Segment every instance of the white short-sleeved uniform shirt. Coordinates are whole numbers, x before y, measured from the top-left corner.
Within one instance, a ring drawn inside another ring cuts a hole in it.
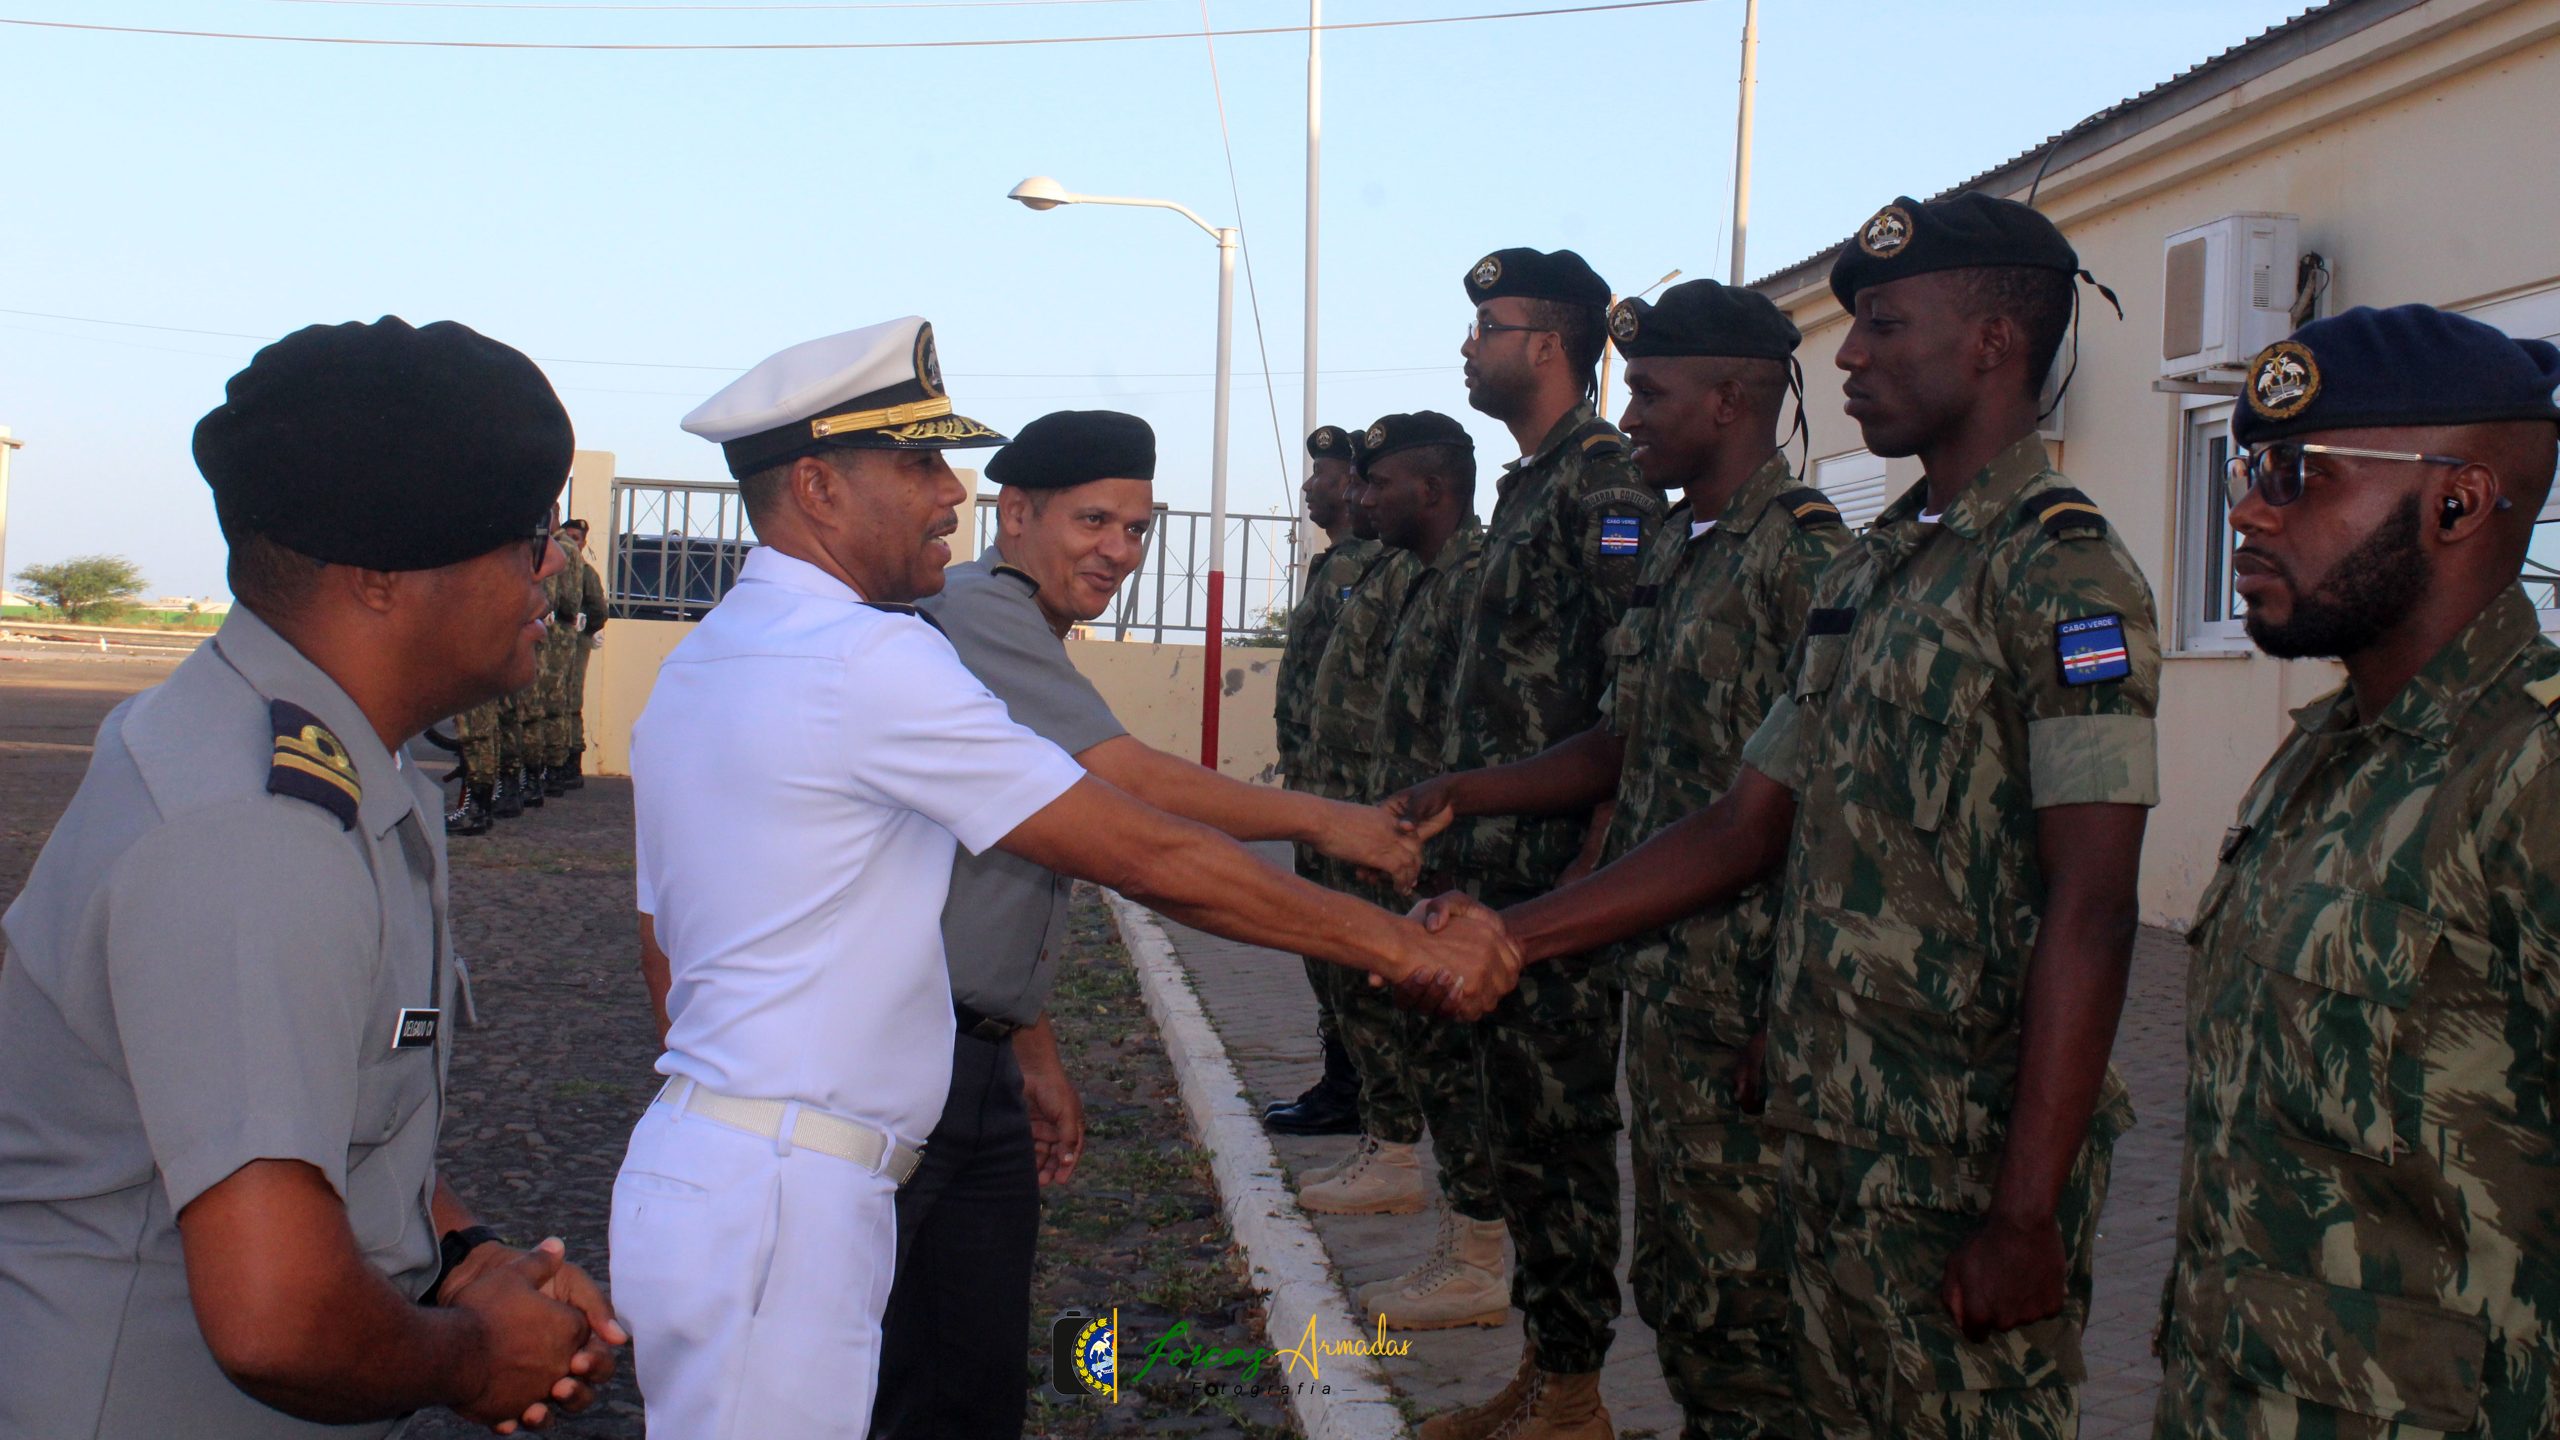
[[[639,901],[670,961],[668,1049],[657,1068],[729,1095],[800,1101],[920,1143],[936,1125],[949,1085],[954,1018],[940,924],[956,843],[981,853],[1072,786],[1085,772],[1063,751],[1015,722],[925,619],[871,608],[834,576],[767,547],[750,554],[737,585],[666,659],[632,740]]]

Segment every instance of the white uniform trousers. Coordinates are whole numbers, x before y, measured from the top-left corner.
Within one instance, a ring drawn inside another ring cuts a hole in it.
[[[633,1362],[651,1440],[865,1440],[876,1393],[882,1318],[895,1266],[895,1184],[849,1161],[802,1148],[782,1154],[776,1141],[655,1104],[637,1124],[613,1193],[610,1240],[612,1301],[633,1338]]]

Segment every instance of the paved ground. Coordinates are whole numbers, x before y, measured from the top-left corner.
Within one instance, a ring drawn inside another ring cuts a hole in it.
[[[2090,1381],[2084,1392],[2084,1440],[2146,1437],[2159,1372],[2148,1348],[2157,1299],[2170,1255],[2181,1143],[2183,945],[2175,935],[2146,928],[2137,946],[2133,989],[2116,1052],[2142,1118],[2116,1151],[2114,1183],[2103,1218],[2093,1322],[2086,1342]],[[1294,1096],[1318,1074],[1313,1002],[1297,959],[1168,924],[1167,928],[1248,1089],[1258,1101]],[[1381,1362],[1420,1415],[1483,1396],[1508,1378],[1520,1352],[1517,1316],[1500,1329],[1418,1334],[1410,1356]],[[1603,1393],[1623,1436],[1678,1436],[1680,1420],[1658,1374],[1651,1333],[1636,1316],[1629,1296],[1603,1380]],[[1312,1217],[1348,1288],[1404,1270],[1431,1242],[1434,1217]],[[1272,1137],[1282,1162],[1301,1173],[1338,1156],[1348,1140]],[[1621,1142],[1622,1181],[1628,1162]]]

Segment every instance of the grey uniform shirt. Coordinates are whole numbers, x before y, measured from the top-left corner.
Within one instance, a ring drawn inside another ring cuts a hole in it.
[[[948,569],[944,592],[920,602],[976,677],[1005,704],[1014,721],[1074,755],[1127,732],[1090,682],[1077,671],[1035,601],[1036,582],[992,551]],[[958,855],[941,922],[955,1000],[983,1015],[1026,1024],[1037,1019],[1046,1004],[1064,931],[1069,883],[1065,876],[992,847],[981,855]]]
[[[175,1215],[252,1160],[298,1160],[315,1167],[342,1196],[358,1249],[403,1293],[420,1295],[437,1273],[437,1242],[428,1208],[449,1032],[428,1045],[394,1049],[403,1008],[450,1009],[444,844],[436,786],[393,760],[344,691],[244,607],[164,683],[119,705],[101,726],[86,777],[1,924],[7,952],[0,970],[0,1440],[146,1440],[387,1434],[395,1425],[313,1426],[252,1401],[218,1370],[192,1314]]]

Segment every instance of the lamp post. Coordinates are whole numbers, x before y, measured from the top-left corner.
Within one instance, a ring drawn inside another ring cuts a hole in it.
[[[1039,212],[1074,203],[1173,210],[1214,238],[1219,252],[1218,314],[1211,484],[1212,551],[1207,579],[1208,610],[1201,715],[1202,765],[1215,769],[1218,763],[1219,706],[1223,681],[1222,650],[1224,590],[1224,535],[1227,513],[1227,477],[1233,321],[1232,306],[1235,258],[1241,235],[1237,228],[1212,226],[1187,207],[1169,200],[1089,195],[1070,192],[1049,176],[1033,176],[1016,185],[1007,197]]]
[[[0,425],[0,589],[6,589],[7,571],[5,562],[7,526],[9,458],[12,451],[23,448],[23,442],[13,438],[9,427]]]

